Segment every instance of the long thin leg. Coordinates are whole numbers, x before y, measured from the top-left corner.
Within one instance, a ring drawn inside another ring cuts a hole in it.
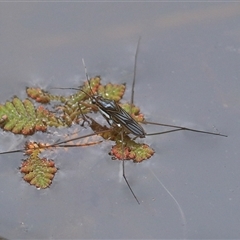
[[[140,203],[138,199],[134,193],[126,177],[125,172],[125,165],[124,152],[123,135],[123,129],[121,132],[122,149],[122,167],[123,177],[126,183],[132,194],[136,200],[139,205]],[[134,90],[136,75],[137,56],[138,52],[139,45],[141,37],[140,36],[138,42],[135,56],[134,69],[134,73],[132,85],[131,101],[130,108],[130,116],[132,112],[132,107],[134,100]]]
[[[63,144],[76,140],[78,140],[84,138],[89,137],[103,133],[111,131],[109,129],[107,130],[99,131],[95,133],[95,132],[90,134],[74,138],[67,140],[66,140],[59,142],[55,143],[57,144],[52,144],[51,147],[53,147]]]
[[[81,125],[83,127],[84,127],[84,123],[87,122],[90,126],[90,123],[83,113],[81,108],[79,103],[78,105],[79,109],[82,116],[83,122]]]
[[[147,124],[158,125],[162,126],[171,127],[183,130],[195,132],[207,134],[221,136],[226,137],[228,136],[223,134],[217,133],[206,131],[199,130],[190,128],[184,127],[173,125],[165,124],[150,122],[145,121],[145,122],[142,123]],[[149,136],[150,135],[158,135],[160,133],[151,133],[149,134],[145,134]],[[160,132],[161,135],[163,133],[161,132]]]
[[[1,152],[0,155],[11,153],[25,152],[24,151],[24,149],[19,149],[17,150],[8,151],[4,152]]]
[[[134,197],[138,204],[140,204],[139,200],[138,199],[134,193],[126,177],[125,172],[125,166],[124,162],[125,163],[124,155],[124,151],[123,147],[124,149],[123,140],[123,131],[122,129],[121,134],[122,150],[122,160],[121,158],[122,162],[122,167],[123,177],[129,189]]]

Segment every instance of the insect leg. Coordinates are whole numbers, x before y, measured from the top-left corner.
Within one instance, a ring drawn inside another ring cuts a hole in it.
[[[184,127],[175,125],[165,124],[151,122],[145,121],[143,123],[145,124],[149,124],[163,126],[169,127],[176,128],[180,130],[192,131],[193,132],[202,133],[207,134],[220,136],[225,137],[227,137],[227,135],[206,131],[199,130],[191,128]],[[161,132],[159,133],[153,133],[145,134],[149,136],[152,135],[158,135],[163,133]]]
[[[124,162],[125,164],[124,154],[124,150],[123,135],[123,130],[122,128],[121,135],[121,140],[122,150],[121,148],[122,152],[122,160],[121,158],[122,162],[122,169],[123,177],[129,189],[134,197],[138,204],[140,204],[139,200],[138,199],[134,193],[126,177],[125,172],[125,166]]]
[[[121,134],[122,150],[122,165],[123,177],[126,183],[132,194],[136,200],[139,205],[140,203],[138,199],[134,193],[126,177],[125,172],[125,163],[124,154],[123,137],[123,130],[122,128]],[[138,50],[140,42],[141,37],[140,36],[137,45],[137,47],[135,56],[134,69],[134,75],[132,85],[131,101],[130,108],[130,116],[132,112],[132,108],[134,100],[134,90],[136,74],[136,68],[137,58]]]
[[[87,122],[90,126],[90,124],[89,120],[88,120],[83,112],[79,103],[78,104],[78,105],[80,112],[82,116],[83,121],[81,125],[83,127],[84,127],[84,123]]]

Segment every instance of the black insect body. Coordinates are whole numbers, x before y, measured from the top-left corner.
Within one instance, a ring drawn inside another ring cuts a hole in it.
[[[92,99],[94,99],[93,103],[97,105],[100,112],[110,125],[116,124],[119,127],[123,127],[126,132],[134,135],[137,137],[143,138],[147,135],[146,134],[142,126],[133,118],[122,108],[113,100],[104,99],[104,98],[99,96],[94,98]]]

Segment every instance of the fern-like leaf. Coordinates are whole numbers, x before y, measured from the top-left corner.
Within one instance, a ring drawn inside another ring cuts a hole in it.
[[[106,86],[100,85],[98,89],[98,94],[100,95],[104,98],[111,100],[116,100],[114,101],[119,102],[121,100],[126,88],[125,84],[120,84],[122,85],[117,84],[113,84],[109,83],[110,84],[104,85]]]
[[[55,126],[57,127],[65,125],[60,119],[46,109],[41,106],[36,109],[33,104],[28,98],[22,101],[18,98],[14,97],[12,101],[7,101],[4,105],[0,105],[0,125],[4,130],[12,132],[16,134],[30,135],[37,131],[43,131],[43,132],[47,130],[47,126]]]
[[[24,174],[24,175],[23,179],[29,183],[30,184],[35,186],[35,187],[43,189],[49,187],[50,183],[51,184],[55,174],[57,170],[53,161],[46,158],[40,158],[39,155],[41,152],[49,148],[49,146],[44,144],[34,142],[30,142],[26,144],[25,149],[25,154],[30,156],[26,159],[26,160],[22,162],[22,166],[20,168],[20,172]]]

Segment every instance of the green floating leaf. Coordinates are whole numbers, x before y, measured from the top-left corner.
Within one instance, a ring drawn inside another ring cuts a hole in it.
[[[120,84],[122,85],[117,84],[113,84],[109,83],[110,84],[104,85],[106,86],[100,85],[98,89],[98,94],[102,96],[104,98],[111,100],[115,100],[117,102],[121,100],[126,88],[125,84]]]
[[[46,109],[42,106],[39,106],[36,111],[37,116],[36,123],[36,130],[39,131],[45,131],[41,129],[42,124],[45,124],[47,126],[52,126],[57,127],[66,126],[66,125],[61,119],[57,117],[52,113]],[[39,126],[40,128],[37,127]]]
[[[22,162],[22,166],[20,168],[20,172],[26,175],[24,175],[23,179],[32,185],[42,189],[49,187],[56,172],[57,172],[57,168],[55,166],[54,162],[45,158],[40,158],[39,155],[44,150],[49,148],[49,146],[44,144],[34,142],[30,142],[26,144],[25,149],[25,154],[30,156],[26,159],[26,160]]]
[[[101,78],[98,75],[97,77],[91,78],[89,82],[84,82],[83,86],[75,93],[69,96],[65,97],[61,96],[61,97],[52,95],[51,94],[51,99],[57,100],[57,98],[58,97],[58,100],[62,102],[64,104],[56,106],[56,110],[60,111],[62,113],[61,118],[69,127],[74,123],[78,124],[81,119],[82,115],[82,114],[86,114],[90,112],[95,111],[97,110],[95,106],[91,104],[91,100],[90,96],[97,93],[98,88],[100,85]]]
[[[30,135],[37,131],[43,131],[43,132],[47,130],[47,126],[54,126],[58,127],[60,126],[64,126],[64,123],[52,113],[47,110],[41,106],[36,109],[33,104],[28,98],[22,101],[18,98],[14,96],[12,102],[8,101],[4,105],[0,105],[0,125],[4,130],[14,132],[12,133],[19,134]]]
[[[69,127],[74,123],[78,124],[82,118],[82,114],[84,114],[89,113],[92,109],[85,106],[85,105],[77,103],[70,104],[68,101],[65,105],[59,106],[55,109],[61,110],[62,114],[61,117],[62,121],[66,123]]]

